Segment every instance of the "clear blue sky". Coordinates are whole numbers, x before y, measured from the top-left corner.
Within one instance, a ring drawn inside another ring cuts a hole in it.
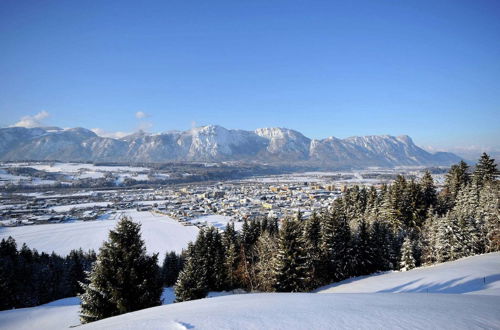
[[[80,126],[105,130],[131,132],[143,126],[154,132],[175,129],[188,129],[192,125],[218,124],[228,128],[254,129],[260,127],[278,126],[296,129],[313,138],[376,134],[409,134],[418,144],[438,146],[500,145],[500,0],[403,1],[399,0],[339,1],[170,1],[51,1],[1,0],[0,5],[0,126],[14,125],[22,117],[45,111],[49,113],[42,124],[66,127]],[[148,115],[139,120],[134,116],[139,110]]]

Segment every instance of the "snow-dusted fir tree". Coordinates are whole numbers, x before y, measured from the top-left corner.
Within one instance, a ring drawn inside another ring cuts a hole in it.
[[[379,220],[374,220],[371,226],[370,235],[372,243],[373,253],[372,265],[374,271],[383,271],[388,270],[393,268],[391,261],[391,257],[394,253],[392,251],[392,243],[391,245],[393,239],[390,227],[388,224]]]
[[[314,212],[313,215],[305,221],[304,225],[303,234],[307,256],[311,263],[312,271],[312,281],[311,285],[314,287],[320,284],[321,281],[320,276],[320,272],[322,271],[321,258],[321,224],[320,217]]]
[[[488,252],[500,251],[500,190],[499,192],[500,185],[496,182],[486,182],[484,185],[480,193],[479,203],[479,207],[477,211],[477,215],[484,224],[485,236],[485,245]]]
[[[203,257],[207,271],[209,289],[215,291],[221,291],[226,289],[227,279],[227,271],[225,263],[225,252],[222,240],[222,236],[216,228],[212,226],[205,230],[205,246]]]
[[[437,262],[444,262],[456,259],[455,253],[457,244],[456,239],[455,230],[455,226],[452,215],[449,213],[444,216],[438,219],[437,246],[436,244]]]
[[[438,231],[439,217],[434,212],[432,208],[428,211],[428,216],[424,224],[422,231],[422,239],[423,245],[422,258],[422,262],[424,265],[428,265],[436,263],[438,259],[438,248],[437,250],[438,242]]]
[[[160,305],[160,298],[162,291],[160,272],[157,262],[158,255],[147,256],[145,246],[140,234],[140,224],[133,222],[129,217],[122,217],[114,230],[110,231],[109,238],[100,249],[97,259],[89,275],[89,284],[84,285],[84,292],[81,296],[81,305],[80,318],[83,324],[113,316],[154,306]]]
[[[285,219],[279,232],[274,274],[276,291],[283,292],[298,292],[305,291],[309,288],[309,284],[311,273],[311,267],[307,257],[305,246],[302,235],[301,223],[295,219]]]
[[[162,281],[164,286],[172,286],[176,281],[179,273],[182,268],[182,257],[177,255],[174,251],[172,251],[166,254],[163,262],[161,271]]]
[[[495,159],[492,159],[487,153],[483,153],[480,158],[476,166],[476,168],[473,174],[473,179],[476,184],[480,186],[487,182],[490,182],[494,180],[497,173],[497,167],[495,163]]]
[[[437,206],[437,193],[435,184],[431,174],[429,171],[425,171],[424,175],[420,180],[419,184],[421,192],[421,203],[424,208],[428,213],[429,208]]]
[[[204,298],[207,294],[209,290],[207,280],[207,270],[201,257],[196,248],[195,244],[190,243],[187,252],[187,259],[183,269],[180,273],[174,288],[176,297],[176,302],[188,301],[191,300]]]
[[[237,272],[237,268],[239,261],[239,239],[238,234],[235,229],[233,221],[226,226],[226,229],[223,234],[222,241],[224,246],[225,256],[224,264],[225,264],[227,275],[227,284],[229,289],[234,289],[239,285],[238,281]]]
[[[342,280],[353,275],[352,254],[353,256],[353,243],[352,236],[348,220],[341,216],[336,216],[335,219],[336,224],[333,237],[332,248],[332,254],[330,262],[333,264],[333,280]]]
[[[404,240],[401,250],[401,254],[400,269],[402,271],[407,271],[411,269],[415,268],[415,260],[413,254],[413,243],[409,236],[407,236]]]
[[[257,290],[267,292],[274,291],[275,278],[274,277],[276,265],[275,266],[277,247],[277,240],[267,232],[263,232],[263,233],[256,242],[255,250],[258,256],[258,259],[255,266],[256,276],[256,282],[255,287]]]
[[[374,271],[374,249],[370,235],[370,230],[367,222],[363,219],[361,219],[355,234],[353,242],[353,252],[354,257],[353,264],[353,275],[357,276],[362,275],[369,274]]]
[[[177,301],[183,301],[204,298],[209,290],[216,291],[220,291],[226,289],[227,277],[227,271],[225,263],[225,253],[221,235],[215,227],[210,227],[200,231],[194,244],[189,245],[186,262],[184,268],[181,272],[175,286],[175,290]]]

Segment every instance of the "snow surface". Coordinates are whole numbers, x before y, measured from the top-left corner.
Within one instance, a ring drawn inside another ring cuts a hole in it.
[[[210,293],[211,298],[156,307],[103,320],[79,327],[81,329],[269,329],[434,329],[466,329],[475,328],[500,329],[500,253],[493,253],[404,272],[390,272],[352,279],[318,290],[322,293],[273,293],[226,295],[231,293]],[[66,329],[71,325],[78,325],[78,298],[68,298],[37,307],[0,312],[0,329]],[[162,297],[167,304],[175,299],[172,288],[165,288]],[[486,284],[478,285],[476,279],[486,278]],[[416,289],[425,292],[426,285],[430,293],[418,293]],[[414,293],[396,293],[406,289]],[[453,294],[431,293],[444,292]]]
[[[317,289],[317,293],[400,293],[404,292],[437,293],[475,294],[500,296],[500,253],[491,253],[486,255],[464,258],[456,261],[439,264],[433,266],[417,268],[407,272],[387,272],[350,279]]]
[[[190,220],[189,221],[194,224],[200,223],[201,224],[205,224],[208,226],[212,226],[218,229],[225,230],[226,227],[228,223],[232,221],[232,218],[228,216],[218,215],[207,215],[209,216],[204,216],[200,217]],[[235,228],[236,230],[240,230],[243,226],[243,222],[234,222]]]
[[[39,170],[48,172],[67,173],[77,173],[83,169],[88,171],[103,172],[141,172],[148,171],[148,168],[143,167],[123,166],[97,166],[92,164],[82,163],[66,163],[61,163],[45,164],[17,163],[13,163],[12,166],[19,166],[30,167]]]
[[[40,306],[28,308],[14,309],[0,312],[0,329],[24,330],[39,329],[65,329],[80,324],[79,315],[80,299],[75,297],[57,300]]]
[[[50,208],[52,210],[56,212],[67,212],[73,209],[82,209],[96,207],[105,207],[111,204],[112,203],[106,202],[88,202],[90,203],[86,203],[72,204],[55,206]]]
[[[97,252],[102,243],[107,240],[109,231],[116,226],[120,213],[107,220],[53,224],[13,227],[0,227],[0,239],[12,236],[20,247],[25,242],[30,248],[34,248],[41,252],[51,253],[53,251],[61,255],[67,255],[73,249],[81,248],[85,250],[93,249]],[[150,212],[140,212],[133,210],[127,210],[122,213],[142,224],[141,231],[148,253],[159,253],[161,260],[167,251],[175,251],[179,253],[186,248],[188,243],[195,240],[199,229],[194,226],[187,227],[168,217]]]
[[[424,294],[314,294],[302,293],[266,293],[226,296],[157,307],[119,316],[82,326],[81,329],[261,329],[375,329],[402,328],[421,329],[440,328],[453,329],[476,328],[500,328],[499,298],[494,296],[479,296]]]
[[[0,329],[41,329],[65,329],[80,325],[79,315],[80,305],[80,298],[76,297],[71,297],[58,300],[37,307],[16,309],[0,312]],[[164,290],[161,297],[163,304],[170,304],[174,302],[175,298],[175,294],[172,287],[163,288]]]

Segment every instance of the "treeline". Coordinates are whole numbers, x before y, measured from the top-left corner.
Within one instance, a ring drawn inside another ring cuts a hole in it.
[[[37,250],[28,248],[24,243],[19,250],[14,239],[10,237],[0,242],[0,310],[14,308],[29,307],[38,305],[62,298],[75,296],[82,292],[80,282],[86,282],[86,271],[90,270],[92,264],[96,259],[96,255],[93,251],[85,252],[81,250],[72,250],[68,256],[64,258],[54,253],[50,254],[37,252]]]
[[[175,285],[177,302],[202,298],[210,291],[228,290],[242,288],[251,291],[284,291],[288,292],[307,291],[322,285],[352,277],[388,270],[407,270],[421,265],[447,261],[475,254],[500,250],[500,228],[498,176],[494,160],[484,153],[472,173],[465,162],[452,166],[447,174],[444,188],[438,192],[429,171],[418,182],[398,176],[394,183],[381,189],[353,187],[327,209],[304,220],[300,213],[293,219],[285,219],[279,228],[276,220],[262,219],[245,222],[240,232],[235,231],[233,225],[229,225],[226,231],[221,233],[214,228],[203,229],[194,243],[189,245],[185,265]]]
[[[81,249],[71,251],[68,256],[62,257],[54,253],[50,254],[44,252],[40,253],[35,249],[29,249],[25,243],[19,250],[14,239],[10,237],[0,242],[0,310],[15,308],[32,307],[59,299],[76,296],[83,293],[85,285],[88,284],[88,274],[97,258],[96,253],[92,250],[85,252]],[[166,253],[162,266],[159,271],[159,279],[162,286],[172,286],[177,279],[179,273],[183,267],[184,255],[171,252]]]

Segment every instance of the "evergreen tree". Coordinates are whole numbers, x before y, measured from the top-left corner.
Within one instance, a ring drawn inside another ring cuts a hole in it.
[[[278,223],[278,219],[276,218],[271,218],[269,219],[268,220],[268,224],[267,231],[271,236],[275,236],[278,234],[279,230]]]
[[[485,240],[484,244],[488,252],[500,251],[500,198],[499,185],[495,182],[486,182],[481,190],[479,198],[479,206],[476,213],[481,222],[484,223],[484,234]]]
[[[437,244],[436,249],[438,262],[444,262],[455,259],[453,252],[454,248],[456,244],[454,232],[452,218],[449,212],[447,215],[438,219],[438,223]]]
[[[413,256],[413,244],[410,238],[407,236],[404,240],[402,247],[401,254],[400,270],[402,271],[406,271],[415,268],[415,260]]]
[[[210,290],[219,291],[226,289],[227,277],[227,271],[225,263],[225,252],[221,235],[215,227],[209,227],[205,232],[202,251],[204,251],[202,257],[204,261],[204,266],[207,270],[207,283]]]
[[[352,257],[353,252],[352,245],[352,239],[350,227],[346,218],[336,209],[331,213],[326,215],[325,218],[322,233],[323,262],[326,269],[327,281],[339,281],[351,276],[353,272]]]
[[[372,245],[373,253],[372,266],[373,271],[382,271],[389,270],[393,268],[393,264],[391,263],[392,255],[395,255],[392,251],[392,233],[388,225],[380,220],[375,220],[372,225],[370,234]]]
[[[90,270],[92,265],[96,258],[94,250],[85,253],[80,249],[78,250],[72,250],[66,258],[66,265],[68,269],[68,279],[71,295],[72,296],[83,293],[83,289],[80,283],[86,283],[86,271]]]
[[[17,294],[17,283],[16,272],[18,256],[17,245],[14,239],[10,236],[6,239],[2,239],[0,243],[0,310],[4,310],[10,308],[19,306],[19,302],[16,298]]]
[[[161,271],[162,275],[162,282],[164,286],[170,286],[174,285],[182,268],[181,269],[182,264],[181,257],[177,255],[174,251],[172,251],[166,254],[163,262]]]
[[[480,158],[476,166],[476,168],[473,174],[473,178],[475,182],[478,186],[482,186],[486,182],[490,182],[494,180],[497,173],[497,167],[494,159],[490,158],[489,154],[483,153]]]
[[[433,210],[431,208],[428,213],[429,214],[424,226],[422,234],[423,238],[423,250],[422,261],[424,265],[428,265],[436,263],[438,260],[438,253],[437,249],[438,241],[438,222],[439,220],[437,214],[433,214]]]
[[[455,204],[456,197],[459,191],[466,185],[470,182],[470,176],[468,172],[469,167],[464,161],[460,161],[460,163],[456,165],[452,165],[449,171],[446,176],[444,188],[441,193],[441,202],[440,208],[441,214],[445,213],[451,209]]]
[[[256,283],[255,288],[260,291],[269,292],[274,291],[275,281],[276,281],[275,272],[276,264],[275,266],[277,246],[276,239],[267,232],[264,232],[259,238],[256,244],[256,252],[258,255],[258,260],[255,266],[256,276]]]
[[[291,219],[285,219],[282,224],[279,234],[277,246],[277,251],[275,263],[275,290],[281,292],[297,292],[306,291],[309,287],[310,274],[311,268],[308,262],[304,242],[302,238],[302,229],[299,221]]]
[[[353,275],[357,275],[356,276],[369,274],[374,271],[374,251],[373,246],[371,240],[369,228],[367,223],[365,220],[361,220],[356,233],[353,244],[354,248],[353,249]]]
[[[426,171],[420,181],[421,192],[422,196],[422,200],[425,212],[427,212],[430,207],[435,207],[437,203],[437,194],[433,179],[429,171]]]
[[[188,247],[187,257],[184,268],[180,273],[174,287],[176,298],[176,302],[188,301],[191,300],[205,298],[209,291],[207,277],[207,270],[201,257],[194,244],[190,244]],[[201,231],[199,235],[203,235]]]
[[[175,286],[177,301],[183,301],[197,299],[205,297],[209,290],[218,291],[225,290],[227,283],[227,270],[225,262],[225,252],[221,234],[213,226],[200,231],[198,236],[194,244],[190,245],[185,266],[179,276]]]
[[[238,276],[237,272],[239,261],[239,242],[238,235],[234,228],[234,223],[230,222],[227,226],[222,238],[224,247],[225,255],[225,264],[227,275],[227,284],[229,289],[233,289],[239,286]]]
[[[162,291],[160,272],[157,262],[157,254],[150,256],[146,255],[146,249],[140,235],[140,224],[133,222],[129,217],[122,217],[118,223],[115,230],[110,231],[109,238],[100,249],[97,259],[89,275],[89,284],[84,285],[84,292],[81,296],[81,312],[80,316],[82,323],[87,323],[101,319],[149,307],[160,305],[160,298]]]
[[[305,243],[306,252],[312,268],[311,273],[311,286],[315,287],[321,284],[321,278],[320,274],[321,268],[321,222],[319,218],[315,212],[313,215],[305,221],[304,226],[303,235]]]

